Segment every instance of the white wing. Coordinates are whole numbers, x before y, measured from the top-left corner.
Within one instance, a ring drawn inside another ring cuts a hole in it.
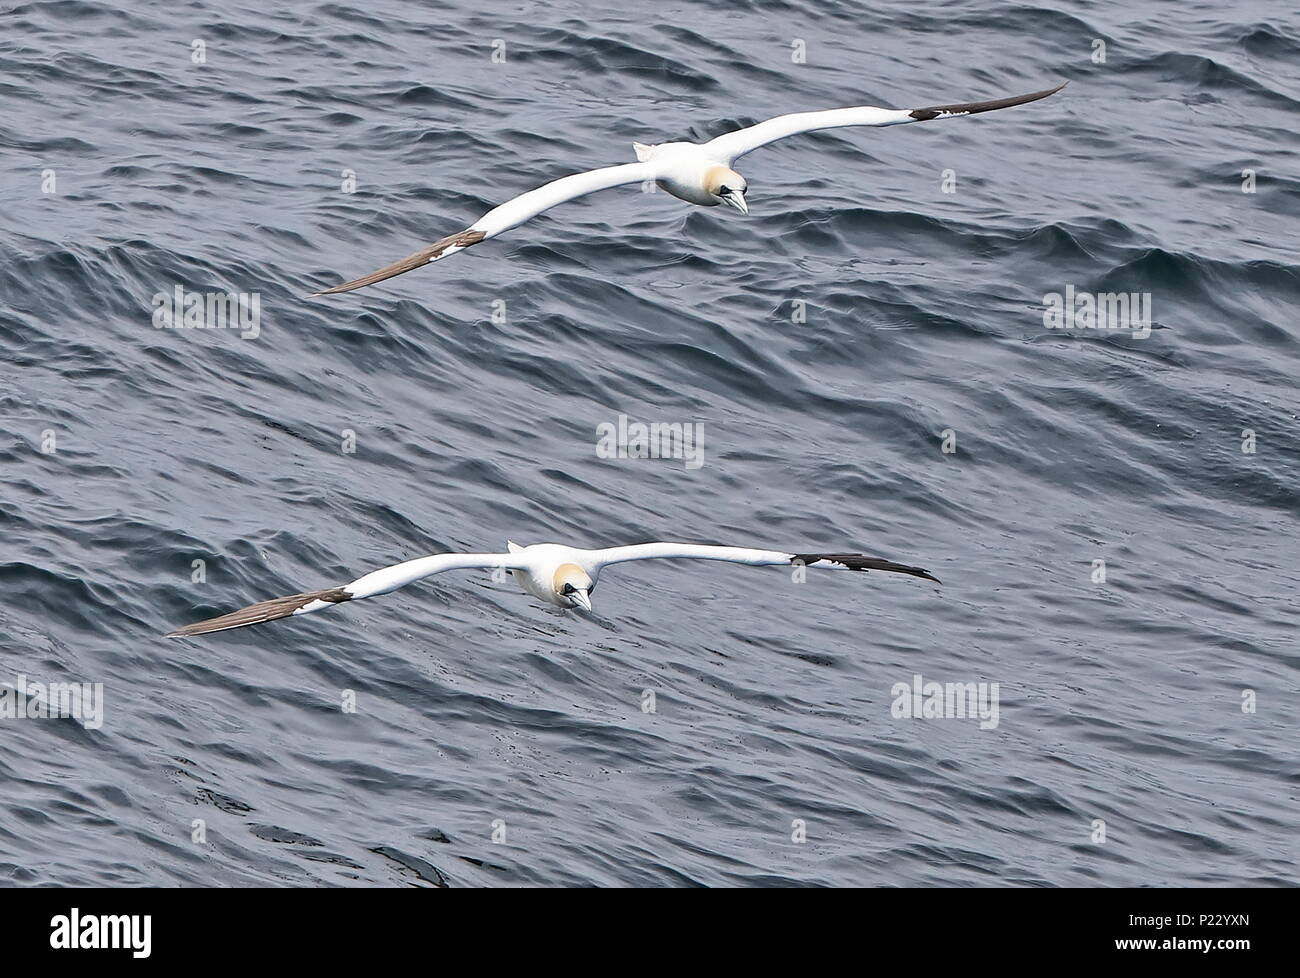
[[[178,637],[210,633],[321,610],[343,602],[385,594],[425,577],[456,569],[495,568],[517,569],[529,565],[514,554],[438,554],[407,561],[371,572],[347,585],[272,599],[255,604],[225,615],[191,624],[170,633],[167,637]]]
[[[794,555],[781,552],[755,549],[660,542],[591,551],[598,567],[629,561],[659,558],[691,558],[726,561],[754,565],[777,565],[790,563]]]
[[[783,115],[753,126],[717,137],[702,146],[710,158],[727,165],[739,157],[769,143],[792,135],[815,130],[852,126],[887,126],[974,114],[1023,104],[1047,97],[1063,88],[1066,83],[1056,87],[1028,94],[989,101],[938,106],[909,110],[888,109],[872,106],[865,106]]]
[[[490,238],[514,227],[561,203],[602,190],[650,179],[654,174],[654,168],[644,163],[631,163],[597,169],[561,178],[517,197],[491,210],[468,230],[480,232]]]
[[[349,292],[387,279],[446,257],[517,226],[561,203],[592,193],[617,186],[641,182],[654,176],[653,168],[644,162],[602,168],[561,178],[519,196],[491,210],[467,229],[442,239],[406,258],[364,276],[318,292],[312,296]]]
[[[897,563],[881,558],[866,557],[860,554],[832,554],[820,553],[802,554],[756,549],[662,542],[655,542],[631,546],[604,549],[590,552],[596,569],[615,563],[656,558],[691,558],[724,561],[752,565],[813,564],[821,563],[831,568],[861,571],[877,570],[901,573],[937,581],[929,572],[921,568]]]

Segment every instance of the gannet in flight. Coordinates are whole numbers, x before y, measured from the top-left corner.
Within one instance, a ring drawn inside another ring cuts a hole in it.
[[[364,276],[312,294],[312,296],[347,292],[368,286],[444,258],[510,230],[560,203],[607,188],[653,180],[664,191],[684,201],[704,206],[726,205],[748,214],[746,179],[730,167],[737,158],[775,140],[808,131],[851,126],[887,126],[969,115],[1019,105],[1047,97],[1065,86],[1057,87],[1023,95],[988,101],[903,110],[864,106],[785,115],[714,138],[706,143],[674,142],[655,145],[633,144],[639,162],[602,168],[564,177],[521,195],[489,211],[469,228],[444,238],[406,258]]]
[[[612,564],[656,558],[696,558],[754,565],[817,565],[857,571],[880,570],[915,576],[939,582],[924,569],[857,554],[798,554],[764,550],[704,545],[659,542],[589,551],[550,543],[523,547],[508,542],[508,553],[488,554],[443,553],[410,560],[367,574],[347,585],[263,601],[225,615],[184,626],[166,637],[200,635],[323,610],[344,602],[386,594],[423,578],[455,569],[509,569],[525,592],[562,608],[592,609],[591,596],[602,569]]]

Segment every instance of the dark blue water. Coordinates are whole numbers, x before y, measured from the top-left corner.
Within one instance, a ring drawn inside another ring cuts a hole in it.
[[[133,4],[63,0],[0,7],[0,474],[0,682],[102,682],[105,720],[0,720],[0,881],[12,884],[638,884],[1274,885],[1297,882],[1297,475],[1300,16],[1289,3],[757,3],[727,0],[636,8],[610,3]],[[621,189],[566,206],[473,251],[349,297],[301,298],[464,228],[491,206],[564,173],[632,160],[631,143],[709,137],[781,112],[867,103],[909,107],[1028,91],[1070,79],[1051,100],[976,118],[798,137],[745,157],[750,216]],[[943,580],[819,573],[676,562],[620,566],[602,578],[593,618],[561,615],[486,573],[454,574],[316,616],[192,641],[159,638],[176,625],[434,551],[500,551],[506,540],[600,546],[664,539],[875,553],[927,567]],[[1044,295],[1066,289],[1149,294],[1152,332],[1045,329]],[[150,297],[175,290],[258,293],[261,332],[154,328]],[[596,428],[619,419],[703,424],[705,463],[598,457]],[[895,718],[892,687],[924,680],[1000,684],[1000,721]]]

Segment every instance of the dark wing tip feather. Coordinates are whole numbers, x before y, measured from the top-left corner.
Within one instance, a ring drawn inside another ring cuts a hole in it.
[[[908,115],[919,121],[928,121],[943,115],[974,114],[1024,104],[1045,98],[1059,91],[1067,85],[1068,81],[1055,87],[1022,95],[987,101],[928,107],[912,110]]]
[[[257,603],[227,614],[187,625],[169,633],[164,637],[182,637],[205,634],[285,618],[316,600],[338,603],[350,600],[352,595],[340,587],[281,597]]]
[[[792,557],[792,563],[800,562],[807,565],[822,561],[834,562],[855,571],[863,571],[878,570],[910,575],[941,583],[938,579],[922,568],[902,564],[881,558],[866,557],[860,554],[797,554]]]
[[[368,286],[412,270],[440,258],[447,249],[453,246],[463,249],[484,240],[486,234],[480,231],[466,230],[444,238],[409,256],[362,277],[310,294],[308,298],[326,295],[348,292]]]

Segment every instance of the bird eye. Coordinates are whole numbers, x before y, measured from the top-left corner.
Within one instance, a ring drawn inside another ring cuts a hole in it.
[[[723,196],[727,196],[733,192],[731,188],[725,186],[719,187],[718,195]]]
[[[562,593],[566,595],[574,592],[575,588],[571,583],[566,583],[562,589]]]

